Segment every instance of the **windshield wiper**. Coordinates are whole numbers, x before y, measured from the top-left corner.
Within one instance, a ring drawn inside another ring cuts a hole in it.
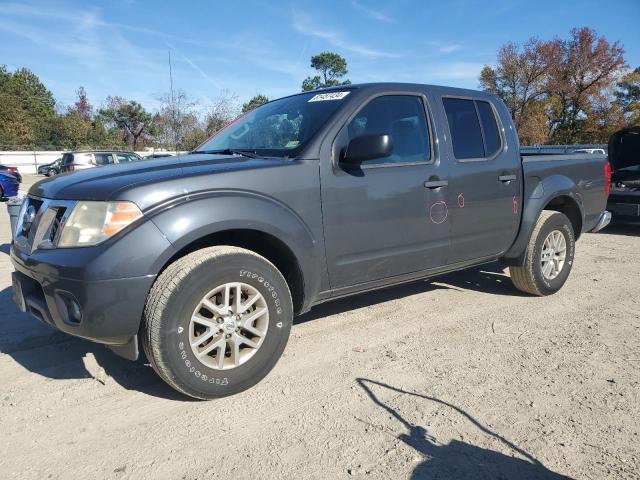
[[[236,149],[232,149],[226,148],[228,149],[210,150],[196,150],[189,153],[194,154],[212,154],[235,155],[239,155],[244,156],[250,158],[257,158],[258,156],[255,151],[249,150]]]

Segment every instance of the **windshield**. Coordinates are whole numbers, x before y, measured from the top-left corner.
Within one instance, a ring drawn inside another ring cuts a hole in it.
[[[202,152],[230,150],[246,150],[269,156],[294,157],[301,151],[320,128],[338,109],[350,91],[346,90],[339,92],[312,92],[279,99],[259,107],[240,118],[219,132],[195,150]]]

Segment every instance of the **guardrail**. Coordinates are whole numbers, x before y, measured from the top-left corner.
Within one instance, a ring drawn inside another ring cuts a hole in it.
[[[572,153],[576,150],[581,149],[587,149],[598,148],[603,149],[606,153],[608,150],[608,145],[604,144],[576,144],[572,145],[545,145],[523,146],[520,147],[520,152],[525,153],[534,154],[538,153],[555,154],[565,154]]]

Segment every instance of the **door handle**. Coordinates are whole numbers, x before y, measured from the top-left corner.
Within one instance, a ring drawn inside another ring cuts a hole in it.
[[[434,189],[442,187],[448,186],[448,181],[446,180],[435,180],[431,181],[427,181],[424,183],[424,187],[430,189]]]
[[[512,174],[513,175],[501,175],[498,177],[501,182],[507,183],[513,180],[516,180],[517,176]]]

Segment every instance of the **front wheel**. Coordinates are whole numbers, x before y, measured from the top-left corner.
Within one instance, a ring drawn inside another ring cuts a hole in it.
[[[264,258],[248,250],[227,246],[216,246],[194,252],[174,262],[159,276],[151,290],[145,307],[142,340],[144,350],[153,368],[173,388],[194,398],[207,399],[232,395],[253,386],[266,376],[280,358],[288,340],[293,314],[292,302],[288,285],[276,267]]]
[[[530,294],[540,296],[550,295],[558,291],[566,282],[572,267],[575,251],[575,237],[572,225],[567,216],[559,212],[545,210],[540,215],[529,240],[524,265],[509,267],[511,279],[517,289]]]

